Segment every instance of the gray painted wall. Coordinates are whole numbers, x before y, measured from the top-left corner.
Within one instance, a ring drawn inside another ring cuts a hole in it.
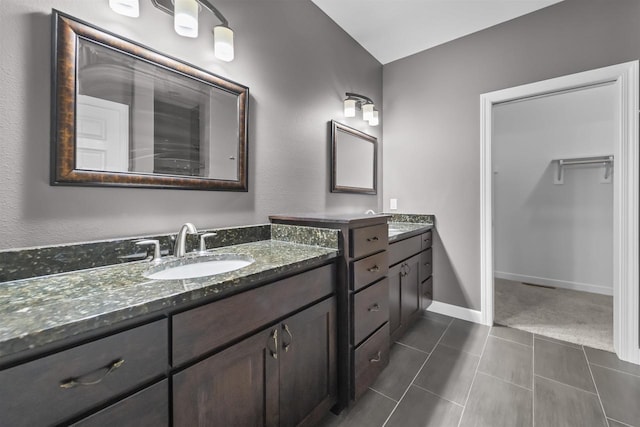
[[[309,0],[216,0],[215,5],[227,16],[235,32],[236,58],[231,64],[215,60],[209,29],[218,23],[210,14],[201,14],[201,36],[196,40],[179,37],[173,30],[171,17],[155,9],[149,0],[141,0],[141,17],[137,19],[122,17],[109,9],[107,0],[2,0],[0,11],[0,88],[0,249],[83,241],[175,231],[186,220],[203,227],[265,223],[269,214],[299,211],[362,211],[379,208],[381,196],[329,194],[329,121],[335,119],[380,138],[381,126],[372,128],[359,119],[343,119],[342,100],[346,91],[361,92],[382,104],[382,66]],[[251,92],[249,142],[250,189],[248,193],[112,188],[53,187],[49,186],[50,96],[50,15],[52,7],[59,10],[190,63],[249,86]]]
[[[552,6],[384,66],[383,86],[384,90],[384,209],[388,208],[390,198],[398,198],[399,211],[435,213],[437,221],[437,234],[434,240],[434,300],[480,310],[480,171],[479,137],[480,131],[479,95],[483,93],[633,60],[640,58],[640,3],[636,0],[566,0]]]

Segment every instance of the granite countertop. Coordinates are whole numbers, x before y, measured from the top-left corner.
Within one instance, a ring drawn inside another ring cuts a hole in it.
[[[246,290],[282,276],[320,265],[337,256],[337,249],[273,240],[264,240],[219,248],[207,251],[211,254],[242,254],[255,259],[254,263],[241,269],[213,276],[182,280],[154,280],[145,278],[141,275],[153,265],[148,261],[140,261],[0,283],[0,359],[84,333],[140,316],[162,312],[168,309],[204,298],[214,300]]]
[[[389,232],[388,231],[389,238],[389,244],[399,240],[403,240],[412,236],[421,234],[433,228],[433,224],[423,223],[397,222],[388,222]]]

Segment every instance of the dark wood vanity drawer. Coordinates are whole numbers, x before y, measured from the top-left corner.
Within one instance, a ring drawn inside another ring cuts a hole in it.
[[[421,283],[421,289],[420,293],[421,297],[421,308],[423,309],[429,306],[433,300],[433,277],[429,277],[425,282]]]
[[[389,245],[389,266],[392,266],[420,252],[422,248],[422,236],[415,236],[404,240],[398,241]]]
[[[430,230],[421,235],[422,239],[422,248],[423,250],[431,247],[432,245],[432,231]]]
[[[378,225],[358,228],[350,230],[351,235],[350,256],[352,258],[359,258],[386,249],[388,245],[388,227],[386,223]]]
[[[147,388],[71,425],[71,427],[100,427],[105,426],[130,427],[164,427],[169,425],[169,417],[168,380],[165,379],[159,383]]]
[[[358,344],[375,330],[389,319],[389,297],[388,278],[382,280],[367,288],[362,290],[354,295],[354,344]]]
[[[420,269],[420,282],[422,282],[432,275],[433,268],[432,261],[432,249],[430,248],[421,253],[419,271]]]
[[[387,323],[356,349],[354,353],[354,370],[355,374],[354,389],[354,399],[358,399],[376,379],[380,373],[387,365],[389,361],[389,351],[390,335],[388,323]]]
[[[352,263],[353,280],[352,282],[353,290],[355,291],[387,275],[388,271],[388,255],[387,250]]]
[[[35,360],[0,372],[0,425],[5,426],[21,426],[54,425],[103,403],[144,383],[163,376],[168,368],[168,332],[167,319],[158,321],[122,332]]]
[[[172,324],[173,340],[172,347],[173,365],[178,366],[203,354],[221,347],[236,339],[246,336],[268,324],[333,293],[335,289],[335,263],[309,271],[193,309],[174,315]]]

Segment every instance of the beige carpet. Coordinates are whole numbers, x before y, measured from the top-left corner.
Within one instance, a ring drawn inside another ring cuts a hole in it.
[[[495,310],[494,319],[495,323],[578,344],[613,352],[613,297],[609,296],[563,289],[553,289],[524,285],[520,283],[501,279],[495,279]]]

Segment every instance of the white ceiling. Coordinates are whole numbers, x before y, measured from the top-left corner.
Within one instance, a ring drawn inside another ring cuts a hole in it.
[[[563,0],[311,0],[379,61],[385,64],[472,33],[515,18],[556,3]]]

